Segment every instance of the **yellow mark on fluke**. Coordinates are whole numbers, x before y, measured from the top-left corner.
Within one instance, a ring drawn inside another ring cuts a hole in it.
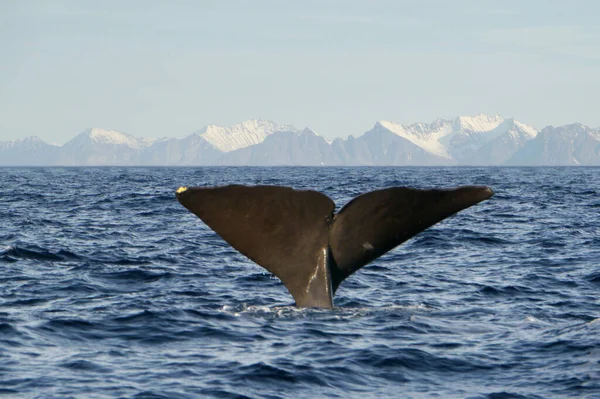
[[[178,194],[179,194],[187,190],[188,188],[184,186],[180,187],[179,187],[176,192]]]

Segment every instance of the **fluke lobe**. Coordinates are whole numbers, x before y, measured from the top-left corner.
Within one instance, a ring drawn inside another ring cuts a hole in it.
[[[485,186],[468,186],[451,189],[416,189],[404,187],[394,187],[369,192],[354,198],[334,215],[335,204],[328,196],[312,190],[302,191],[280,186],[253,186],[230,185],[218,187],[180,187],[175,195],[181,204],[197,216],[234,248],[279,278],[292,295],[298,307],[332,308],[334,295],[341,282],[362,267],[420,232],[451,215],[491,197],[494,191]]]

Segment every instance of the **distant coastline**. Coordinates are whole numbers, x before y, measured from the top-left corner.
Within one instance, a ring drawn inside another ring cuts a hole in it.
[[[37,137],[0,142],[0,166],[600,166],[600,130],[577,123],[557,127],[549,126],[540,130],[514,119],[480,114],[475,116],[463,116],[448,120],[438,119],[430,123],[418,123],[406,126],[386,121],[378,121],[372,129],[357,137],[340,138],[330,141],[308,129],[300,130],[292,126],[261,120],[251,120],[229,127],[210,125],[184,138],[145,139],[112,130],[95,128],[86,130],[62,146],[49,144]]]

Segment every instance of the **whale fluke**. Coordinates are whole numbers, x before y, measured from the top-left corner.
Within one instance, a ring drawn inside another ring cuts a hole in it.
[[[469,186],[448,190],[395,187],[369,192],[354,198],[334,216],[335,205],[329,197],[313,190],[296,190],[289,187],[228,185],[219,187],[181,187],[175,194],[180,203],[197,216],[234,248],[278,277],[293,296],[297,306],[333,308],[333,295],[343,280],[359,269],[418,233],[451,215],[491,197],[494,193],[489,187]]]

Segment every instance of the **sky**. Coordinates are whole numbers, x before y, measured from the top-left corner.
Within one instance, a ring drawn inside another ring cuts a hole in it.
[[[250,119],[263,119],[310,129],[327,138],[357,136],[372,128],[378,119],[407,124],[481,113],[511,117],[539,128],[576,122],[600,128],[600,2],[593,0],[503,0],[429,0],[360,1],[356,0],[251,1],[55,0],[0,0],[0,141],[35,136],[60,145],[90,127],[112,129],[139,137],[184,137],[209,124],[228,126]]]

